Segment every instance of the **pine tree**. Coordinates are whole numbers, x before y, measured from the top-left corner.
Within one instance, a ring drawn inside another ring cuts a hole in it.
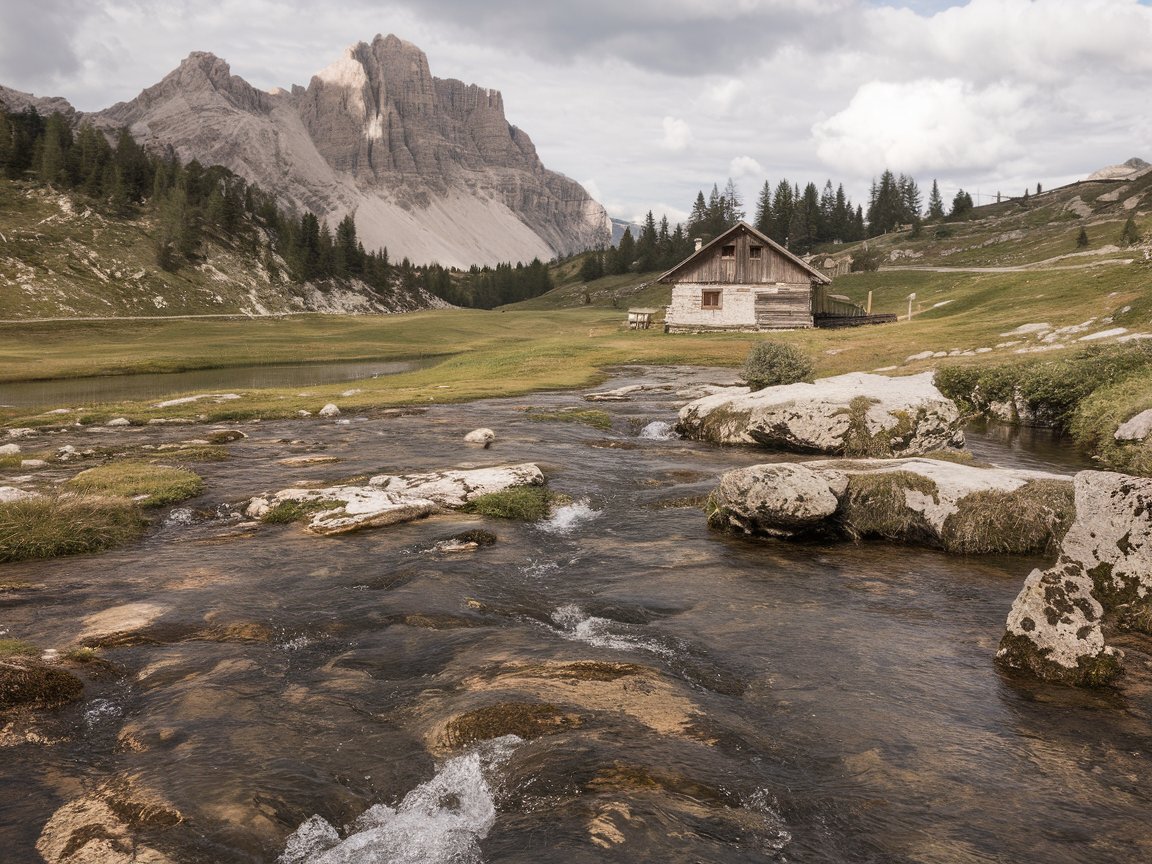
[[[623,235],[612,255],[608,272],[612,275],[621,275],[630,271],[635,260],[636,247],[634,239],[630,229],[626,227]]]
[[[778,184],[774,193],[772,209],[772,230],[769,235],[774,240],[782,245],[787,243],[789,227],[791,223],[796,197],[793,190],[793,185],[786,180],[781,180]]]
[[[723,227],[721,231],[732,227],[745,218],[746,214],[743,208],[742,198],[732,178],[728,178],[722,198]]]
[[[954,220],[965,219],[974,208],[974,204],[970,194],[961,189],[959,189],[952,203],[952,208],[948,218]]]
[[[1084,248],[1089,246],[1089,238],[1085,228],[1081,227],[1076,240],[1076,246],[1079,248]]]
[[[937,181],[933,179],[932,186],[928,201],[928,220],[941,220],[945,217],[944,203],[940,193]]]
[[[1125,246],[1132,246],[1141,243],[1141,236],[1137,229],[1133,216],[1129,215],[1123,227],[1120,241],[1120,245]]]
[[[581,265],[580,272],[580,277],[582,281],[586,283],[601,278],[604,274],[604,266],[603,255],[599,250],[587,253]]]
[[[757,201],[754,227],[762,233],[770,236],[772,232],[772,189],[770,181],[765,180]]]
[[[648,272],[657,268],[657,248],[658,234],[653,212],[648,210],[636,247],[637,268],[639,272]]]

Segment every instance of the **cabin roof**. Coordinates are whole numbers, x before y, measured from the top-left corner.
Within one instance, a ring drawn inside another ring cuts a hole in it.
[[[692,262],[710,254],[713,249],[740,231],[745,231],[771,249],[777,254],[789,260],[809,274],[820,284],[830,284],[832,279],[746,222],[741,221],[706,244],[700,249],[660,276],[656,281],[661,282],[671,281],[672,277]]]

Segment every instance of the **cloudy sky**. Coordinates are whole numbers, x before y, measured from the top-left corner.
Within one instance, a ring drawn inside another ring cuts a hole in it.
[[[233,72],[261,88],[304,84],[352,43],[392,32],[425,50],[433,73],[503,90],[507,118],[531,135],[546,166],[581,181],[616,217],[637,218],[650,208],[675,220],[685,215],[697,191],[734,177],[750,215],[764,181],[841,182],[858,202],[884,167],[916,176],[925,192],[936,177],[947,199],[961,186],[984,201],[1042,183],[1049,188],[1136,155],[1152,161],[1152,0],[725,0],[578,0],[31,0],[0,0],[0,84],[40,95],[62,95],[82,110],[97,110],[131,97],[162,78],[193,50],[210,51],[230,62]]]

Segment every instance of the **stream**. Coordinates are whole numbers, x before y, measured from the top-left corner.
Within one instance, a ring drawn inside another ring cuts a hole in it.
[[[803,544],[734,538],[707,530],[700,502],[729,468],[794,457],[678,440],[670,432],[684,381],[726,381],[725,370],[621,368],[605,387],[646,384],[630,401],[590,404],[577,393],[543,394],[372,416],[245,423],[227,461],[192,465],[208,482],[203,496],[162,512],[144,541],[100,555],[0,565],[0,635],[62,650],[86,640],[110,665],[87,677],[84,701],[9,724],[0,735],[0,859],[7,864],[74,861],[78,837],[175,864],[363,864],[367,862],[791,862],[1128,864],[1152,859],[1152,700],[1146,655],[1128,654],[1134,670],[1119,690],[1077,691],[1006,675],[992,663],[1009,607],[1037,557],[965,557],[883,544]],[[534,462],[570,501],[543,522],[525,525],[456,513],[343,536],[315,537],[296,525],[245,524],[233,507],[258,492],[357,476]],[[1022,442],[991,430],[969,442],[980,460],[1071,473],[1084,463],[1043,436]],[[73,430],[51,438],[50,446],[119,446],[199,437],[202,426]],[[598,408],[611,414],[612,429],[531,420],[527,408]],[[492,531],[495,544],[455,553],[440,542],[473,528]],[[461,438],[482,425],[496,431],[491,449],[469,448]],[[338,463],[284,465],[279,460],[311,453]],[[133,622],[128,635],[109,636],[118,620]]]

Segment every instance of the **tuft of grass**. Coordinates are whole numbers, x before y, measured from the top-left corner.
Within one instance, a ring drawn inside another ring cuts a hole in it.
[[[546,488],[539,486],[519,486],[480,496],[467,503],[461,509],[465,512],[491,517],[528,522],[539,521],[547,516],[550,508],[550,495]]]
[[[38,648],[34,645],[25,641],[17,639],[0,639],[0,658],[32,656],[36,656],[40,653]]]
[[[25,661],[21,664],[11,663],[0,664],[0,711],[16,707],[40,709],[54,708],[80,699],[83,693],[83,683],[73,674],[63,669],[42,663]]]
[[[0,505],[0,563],[101,551],[135,540],[143,531],[145,520],[132,502],[112,497],[63,495],[35,497]]]
[[[527,418],[535,422],[568,422],[581,423],[602,430],[611,430],[612,423],[610,415],[603,410],[591,409],[554,410],[530,408],[527,413]]]
[[[20,468],[23,459],[23,455],[19,453],[13,454],[0,454],[0,470],[8,470]]]
[[[161,451],[165,460],[181,462],[214,462],[225,461],[230,458],[230,453],[226,447],[213,444],[207,445],[188,445]]]
[[[1044,552],[1056,547],[1067,532],[1075,516],[1073,484],[1067,481],[1034,480],[1010,492],[988,491],[974,493],[962,499],[957,510],[945,520],[942,530],[943,545],[947,551],[965,554],[1023,554]]]
[[[148,496],[141,502],[148,506],[158,506],[181,501],[194,497],[204,490],[203,480],[191,470],[141,462],[115,462],[85,470],[67,482],[68,487],[82,492],[123,497]]]
[[[875,537],[897,542],[927,541],[933,535],[922,515],[910,509],[906,502],[906,491],[917,491],[937,499],[938,488],[933,480],[907,471],[887,471],[851,475],[842,511],[843,524],[847,533],[854,538]]]
[[[271,508],[261,517],[260,521],[267,524],[286,524],[303,520],[318,512],[340,508],[345,506],[345,502],[335,499],[313,499],[309,500],[285,500],[278,503]]]

